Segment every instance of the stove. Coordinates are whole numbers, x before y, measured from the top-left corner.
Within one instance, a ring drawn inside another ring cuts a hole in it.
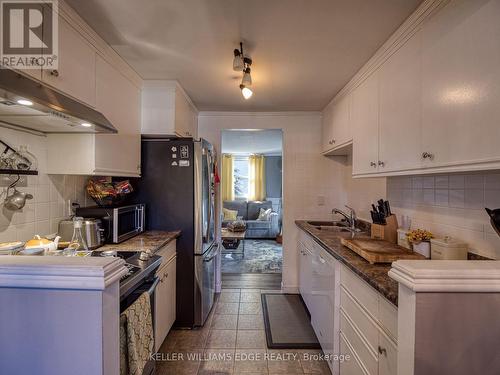
[[[144,254],[142,258],[146,260],[141,260],[141,256],[141,252],[127,251],[94,251],[91,255],[96,257],[101,256],[113,256],[121,258],[125,261],[125,266],[128,270],[127,274],[121,277],[120,282],[120,301],[127,299],[127,297],[135,291],[139,289],[145,284],[151,283],[155,279],[155,274],[161,263],[163,257],[155,255],[144,257]]]

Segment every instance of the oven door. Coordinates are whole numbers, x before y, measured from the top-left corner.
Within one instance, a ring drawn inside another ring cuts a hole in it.
[[[144,205],[136,205],[132,206],[129,206],[117,208],[113,210],[113,243],[119,243],[136,235],[144,231]]]

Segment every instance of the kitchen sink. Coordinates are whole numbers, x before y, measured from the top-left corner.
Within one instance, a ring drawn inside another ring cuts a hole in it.
[[[323,221],[307,221],[308,224],[312,226],[316,229],[324,231],[349,232],[352,230],[343,222]]]

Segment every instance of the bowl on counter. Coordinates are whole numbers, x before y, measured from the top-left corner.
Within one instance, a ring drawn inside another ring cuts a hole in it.
[[[25,243],[18,241],[14,242],[12,242],[0,243],[0,255],[14,255],[16,254],[23,249]]]

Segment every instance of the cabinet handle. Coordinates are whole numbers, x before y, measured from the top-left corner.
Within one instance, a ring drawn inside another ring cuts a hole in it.
[[[377,165],[377,163],[376,163],[372,161],[371,163],[370,161],[370,166],[374,167],[374,169]]]
[[[384,165],[386,164],[382,161],[378,161],[378,165],[382,167],[386,166]]]
[[[378,351],[380,355],[383,355],[387,357],[387,353],[386,349],[381,347],[382,346],[378,346]]]
[[[59,73],[58,70],[51,70],[50,72],[50,76],[51,75],[55,77],[59,77]]]
[[[162,284],[167,277],[168,279],[168,273],[166,273],[160,280],[160,281]]]
[[[422,158],[425,159],[433,160],[434,156],[432,153],[427,152],[423,152],[422,154]]]
[[[319,261],[323,264],[327,262],[320,256],[319,255]]]

